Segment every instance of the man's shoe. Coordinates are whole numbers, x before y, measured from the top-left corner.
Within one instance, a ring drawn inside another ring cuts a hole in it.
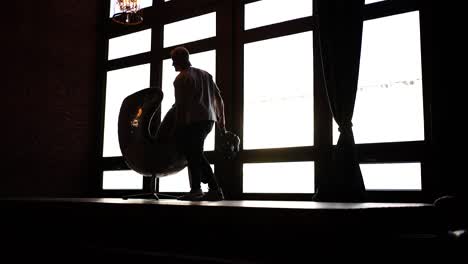
[[[192,190],[188,193],[184,195],[178,197],[177,200],[194,201],[201,201],[204,195],[203,191],[200,189],[193,191]]]
[[[219,201],[224,200],[224,196],[221,188],[220,188],[216,190],[210,190],[206,193],[203,195],[202,200],[205,201]]]

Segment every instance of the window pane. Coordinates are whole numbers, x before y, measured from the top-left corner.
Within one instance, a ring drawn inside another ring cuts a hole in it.
[[[108,17],[112,17],[114,13],[115,7],[118,11],[118,7],[116,7],[116,5],[117,0],[110,0],[110,16]],[[152,6],[152,4],[153,0],[140,0],[140,8],[145,8],[151,6]]]
[[[150,51],[151,47],[151,29],[150,29],[118,37],[109,40],[109,47],[108,60],[110,60],[128,56]]]
[[[360,166],[366,190],[421,190],[421,168],[420,163],[392,163],[390,164],[360,164]]]
[[[245,30],[263,26],[295,19],[310,16],[312,16],[312,0],[291,0],[287,1],[279,0],[263,0],[261,1],[253,2],[245,5]]]
[[[132,170],[121,170],[117,171],[103,171],[103,190],[120,189],[140,189],[140,191],[143,187],[143,176],[140,174]]]
[[[278,163],[249,163],[243,164],[243,193],[314,193],[314,162],[280,162]]]
[[[385,1],[383,0],[365,0],[365,4],[368,4],[378,2]]]
[[[188,175],[188,171],[187,166],[186,168],[179,172],[175,174],[164,177],[159,178],[159,191],[162,192],[189,192],[190,190],[190,185]],[[208,191],[208,185],[202,183],[201,186],[203,191],[206,192]],[[211,165],[211,167],[214,171],[214,165]]]
[[[313,129],[313,66],[312,43],[312,31],[288,36],[245,44],[244,49],[244,134],[243,145],[245,149],[290,147],[313,145],[314,134]]]
[[[164,94],[164,98],[162,102],[161,109],[161,116],[164,117],[168,110],[171,108],[175,101],[174,92],[173,82],[176,77],[178,73],[174,69],[171,59],[167,59],[163,61],[163,65],[162,90]],[[193,67],[199,68],[204,70],[208,72],[212,75],[214,80],[216,75],[216,54],[215,49],[211,51],[203,52],[190,55],[190,61]],[[215,133],[214,132],[215,128],[213,126],[213,129],[208,135],[205,141],[204,148],[205,151],[209,151],[214,150],[215,145],[214,138]]]
[[[164,25],[164,47],[168,47],[189,42],[212,37],[216,36],[216,14],[217,13],[213,12],[208,14],[196,17],[175,22],[170,24]]]
[[[104,134],[103,155],[104,157],[115,156],[121,156],[121,153],[118,138],[118,117],[121,105],[124,99],[129,95],[145,88],[148,88],[150,84],[150,64],[141,65],[117,70],[107,72],[106,98],[105,103]]]
[[[397,142],[403,141],[424,140],[424,127],[420,40],[418,11],[368,21],[364,23],[359,81],[353,120],[353,129],[356,143]],[[336,144],[338,134],[337,127],[334,123],[334,140]]]

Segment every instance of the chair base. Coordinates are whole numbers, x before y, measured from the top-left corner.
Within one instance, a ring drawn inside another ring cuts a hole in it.
[[[143,193],[128,195],[121,197],[125,200],[133,198],[140,199],[148,199],[159,200],[159,196],[168,198],[173,199],[177,199],[177,196],[169,195],[165,194],[161,194],[153,193],[149,192],[151,193]]]
[[[149,199],[159,200],[159,198],[157,194],[155,193],[141,193],[139,194],[127,195],[122,197],[122,199],[126,200],[132,198]]]
[[[148,199],[159,200],[159,196],[168,198],[175,199],[178,197],[176,196],[164,194],[158,194],[155,192],[156,186],[156,176],[153,174],[150,179],[149,186],[149,192],[127,195],[123,196],[122,199],[126,200],[131,198],[144,199]]]

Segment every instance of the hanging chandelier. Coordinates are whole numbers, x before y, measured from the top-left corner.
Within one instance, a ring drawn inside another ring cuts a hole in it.
[[[114,8],[114,12],[112,18],[114,22],[125,25],[136,25],[142,23],[143,19],[140,13],[140,0],[115,0]]]

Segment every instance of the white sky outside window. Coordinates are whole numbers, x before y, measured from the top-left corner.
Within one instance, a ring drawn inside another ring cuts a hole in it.
[[[103,157],[118,156],[122,156],[118,138],[118,117],[121,105],[123,101],[127,96],[145,88],[148,88],[150,84],[150,65],[148,64],[141,65],[107,72],[107,80],[105,106],[104,129]]]
[[[189,42],[212,37],[216,36],[216,12],[211,13],[187,19],[164,25],[164,47],[168,47]]]
[[[110,0],[110,13],[109,17],[112,17],[115,11],[116,12],[121,12],[116,4],[117,0]],[[140,0],[140,8],[142,9],[147,7],[152,6],[152,0]]]
[[[110,60],[142,53],[150,51],[151,47],[151,29],[147,29],[142,31],[122,36],[110,39],[109,42],[108,60]]]
[[[163,68],[162,89],[164,96],[161,106],[161,116],[164,117],[169,109],[171,108],[175,101],[174,93],[174,89],[173,82],[178,74],[174,69],[172,65],[172,59],[167,59],[163,61]],[[216,81],[215,77],[216,75],[216,54],[215,49],[211,51],[203,52],[194,54],[190,54],[190,61],[193,67],[197,68],[202,69],[208,72],[213,76],[213,80]],[[209,151],[214,150],[215,144],[215,124],[211,132],[210,132],[205,140],[204,149],[205,151]]]
[[[314,193],[314,162],[279,162],[275,163],[247,163],[243,164],[243,193]]]
[[[245,44],[244,49],[244,134],[243,143],[244,149],[278,148],[284,147],[307,146],[313,145],[314,136],[313,111],[313,65],[312,42],[312,31],[288,36]]]
[[[405,141],[424,140],[424,126],[422,80],[419,23],[419,13],[417,11],[378,19],[364,22],[359,80],[353,119],[353,130],[356,143],[400,142]],[[339,135],[336,123],[334,121],[334,129],[333,138],[335,145]]]
[[[253,2],[245,5],[245,30],[291,20],[308,16],[312,16],[312,0],[290,0],[286,1],[282,0],[263,0],[261,1]]]
[[[175,174],[164,177],[159,178],[160,183],[159,187],[159,191],[162,192],[189,192],[190,190],[190,185],[188,175],[188,169],[186,166],[186,168]],[[201,185],[202,191],[207,192],[208,190],[208,185],[202,183]],[[211,167],[213,171],[214,169],[214,165],[211,164]]]
[[[378,2],[385,1],[383,0],[365,0],[365,4],[368,4]]]
[[[123,189],[134,190],[143,189],[143,176],[140,174],[132,170],[120,170],[116,171],[103,171],[103,189],[106,190]]]
[[[387,164],[360,164],[360,166],[366,190],[422,190],[421,177],[421,163],[389,163]]]

